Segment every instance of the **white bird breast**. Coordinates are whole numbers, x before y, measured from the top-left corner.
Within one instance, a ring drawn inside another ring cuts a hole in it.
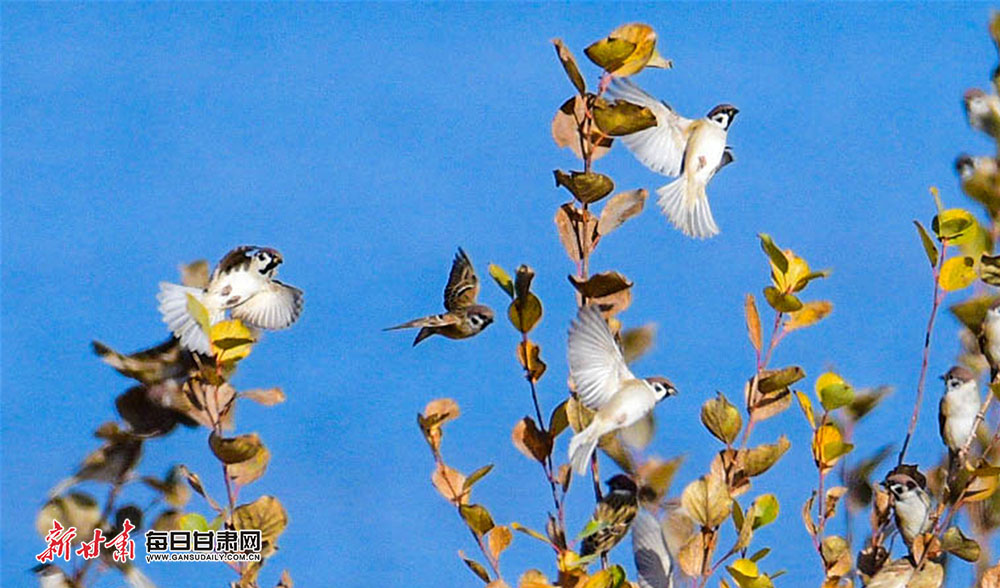
[[[619,390],[599,412],[599,416],[618,427],[626,427],[636,422],[652,410],[656,403],[655,394],[650,385],[643,380],[634,379],[623,382]]]
[[[707,182],[715,172],[721,162],[726,145],[727,131],[708,121],[704,121],[696,136],[692,138],[694,148],[689,156],[689,160],[684,164],[688,166],[693,166],[693,176],[699,180]],[[700,165],[703,160],[705,165]]]
[[[218,308],[224,308],[230,306],[225,302],[235,297],[239,297],[237,304],[243,303],[259,291],[266,282],[265,278],[256,271],[237,271],[229,274],[211,286],[207,297],[211,299],[209,305]]]

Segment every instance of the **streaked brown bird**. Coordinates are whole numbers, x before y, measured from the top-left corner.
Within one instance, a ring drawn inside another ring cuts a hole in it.
[[[405,323],[384,329],[385,331],[421,327],[413,342],[414,346],[432,335],[441,335],[450,339],[464,339],[477,335],[494,321],[494,312],[490,307],[478,304],[477,299],[480,287],[479,280],[472,264],[465,252],[460,247],[453,261],[448,281],[444,291],[444,305],[447,312],[412,320]]]
[[[634,481],[625,474],[617,474],[606,482],[609,490],[608,494],[597,504],[591,520],[585,528],[580,554],[584,556],[597,554],[603,557],[627,535],[631,524],[638,511],[638,488]]]
[[[147,386],[154,386],[168,380],[177,380],[183,383],[189,373],[196,365],[191,353],[183,348],[174,336],[159,345],[130,354],[121,353],[98,341],[92,341],[93,350],[102,360],[124,376],[134,379]]]

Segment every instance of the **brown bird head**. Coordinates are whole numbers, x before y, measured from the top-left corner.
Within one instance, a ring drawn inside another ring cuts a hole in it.
[[[483,305],[474,305],[468,308],[466,312],[469,324],[478,331],[482,331],[494,321],[494,312],[490,307]]]
[[[975,165],[973,159],[967,154],[964,153],[959,155],[955,162],[955,169],[960,178],[966,179],[972,176],[975,171]]]
[[[951,390],[971,381],[976,381],[976,376],[972,371],[962,366],[952,366],[941,378],[946,383],[946,390]]]
[[[677,394],[677,390],[667,378],[657,376],[644,379],[653,389],[657,400],[658,401],[667,396],[672,396]]]
[[[901,464],[889,472],[884,480],[883,485],[896,500],[900,500],[919,490],[926,490],[926,478],[915,465],[909,464]]]
[[[729,130],[728,129],[739,110],[734,106],[730,104],[721,104],[716,106],[708,113],[706,117],[725,130]]]

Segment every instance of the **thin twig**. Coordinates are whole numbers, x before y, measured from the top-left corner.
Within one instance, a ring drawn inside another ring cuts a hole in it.
[[[905,439],[898,456],[897,465],[902,464],[911,439],[916,427],[925,387],[926,375],[928,367],[931,339],[936,316],[944,296],[940,286],[940,272],[948,245],[947,239],[942,241],[937,265],[933,269],[934,293],[931,311],[926,328],[920,372],[917,389],[917,394],[912,414]]]

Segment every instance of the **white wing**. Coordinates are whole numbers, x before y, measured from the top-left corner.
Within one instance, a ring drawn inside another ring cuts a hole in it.
[[[656,117],[658,125],[620,138],[640,162],[655,172],[669,176],[680,176],[687,139],[686,135],[688,127],[693,121],[679,115],[667,104],[653,97],[626,78],[615,78],[611,86],[609,95],[650,109]]]
[[[645,510],[640,510],[634,520],[632,528],[633,553],[638,575],[638,583],[641,588],[672,588],[673,582],[671,574],[672,562],[660,524],[652,514]]]
[[[262,289],[244,302],[232,308],[231,313],[233,317],[242,320],[255,327],[273,330],[287,328],[297,320],[303,307],[303,294],[301,290],[282,283],[276,280],[272,280]]]
[[[604,406],[620,388],[622,382],[636,378],[628,368],[622,354],[598,308],[594,306],[587,306],[580,309],[569,331],[568,346],[568,355],[570,375],[581,402],[590,409],[597,410]]]

